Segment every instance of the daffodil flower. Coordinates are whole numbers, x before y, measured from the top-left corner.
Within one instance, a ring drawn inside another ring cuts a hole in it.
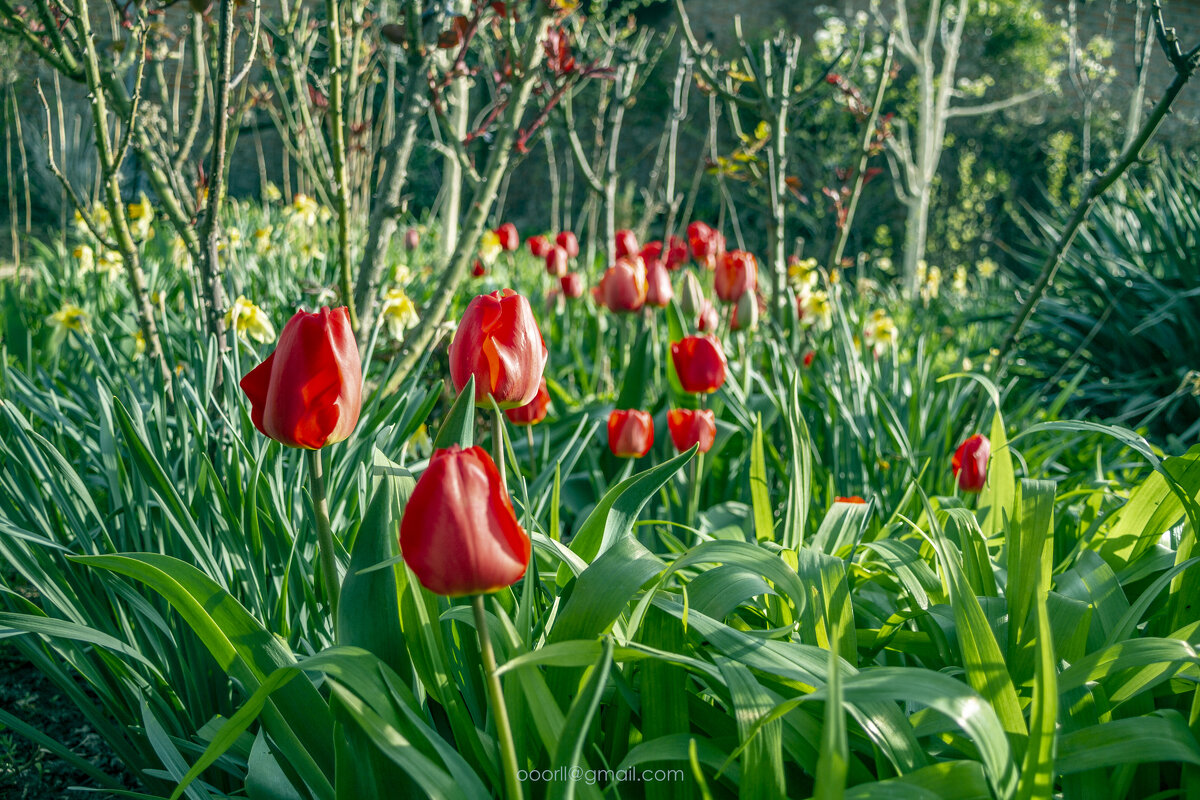
[[[225,316],[225,325],[233,330],[242,338],[263,343],[274,341],[276,333],[267,316],[261,308],[240,294]]]

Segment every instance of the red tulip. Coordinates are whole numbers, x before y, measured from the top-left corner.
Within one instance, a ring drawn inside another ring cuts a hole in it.
[[[547,388],[545,378],[543,378],[535,396],[530,402],[523,406],[506,410],[505,413],[511,422],[518,425],[531,425],[541,422],[547,415],[550,398]]]
[[[648,262],[646,270],[647,290],[646,302],[653,306],[662,308],[667,306],[673,297],[673,290],[669,273],[661,261],[655,259]]]
[[[438,594],[450,596],[491,593],[514,583],[524,575],[532,552],[530,539],[519,525],[509,496],[491,457],[480,446],[462,449],[456,445],[435,452],[407,502],[400,525],[400,546],[404,560],[427,589]]]
[[[738,300],[734,306],[731,318],[731,329],[735,331],[745,330],[750,331],[756,330],[760,313],[759,300],[756,294],[752,292],[745,292]]]
[[[632,230],[622,229],[615,234],[616,257],[619,259],[624,257],[638,254],[638,246],[636,238]]]
[[[610,449],[613,454],[623,458],[642,457],[652,448],[654,436],[653,419],[647,412],[636,410],[613,410],[608,421],[608,436]]]
[[[405,247],[407,251],[414,251],[419,245],[420,238],[419,233],[415,228],[410,228],[406,230],[405,239]]]
[[[503,250],[511,252],[518,249],[520,242],[518,231],[513,223],[505,223],[493,232],[497,235]]]
[[[569,273],[564,275],[560,279],[560,284],[564,296],[570,299],[576,299],[583,295],[584,289],[584,283],[582,275],[578,273]]]
[[[952,471],[958,478],[959,488],[965,492],[981,492],[986,483],[988,462],[990,455],[990,441],[983,435],[975,434],[962,443],[957,449],[952,459]]]
[[[648,289],[644,262],[637,256],[618,259],[617,263],[608,269],[602,277],[600,282],[594,291],[599,302],[611,311],[618,313],[632,312],[640,310],[646,301]]]
[[[642,247],[639,254],[648,265],[651,260],[661,259],[663,248],[663,242],[655,240],[648,243]]]
[[[814,360],[815,352],[813,351],[809,351],[804,354],[803,360],[803,366],[807,368],[811,366]]]
[[[526,243],[530,252],[534,257],[543,258],[549,253],[552,246],[547,238],[541,235],[536,235],[529,238]]]
[[[867,502],[861,497],[856,495],[845,497],[841,496],[835,497],[835,503],[864,504]]]
[[[724,237],[714,229],[705,223],[698,221],[689,224],[687,231],[688,242],[694,259],[708,268],[713,268],[724,249]]]
[[[241,379],[240,386],[250,400],[252,422],[261,433],[288,446],[316,450],[349,437],[356,425],[361,411],[362,374],[359,352],[346,307],[336,309],[322,308],[313,313],[297,311],[282,330],[275,351]]]
[[[714,411],[706,409],[695,410],[689,409],[670,409],[667,416],[668,427],[672,441],[677,451],[683,452],[698,444],[700,453],[707,453],[713,445],[716,431]]]
[[[472,275],[477,278],[483,277],[487,273],[482,263],[479,259],[476,259],[473,266]]]
[[[579,246],[578,241],[574,233],[569,231],[559,232],[556,238],[556,244],[566,250],[570,258],[576,258],[579,254]]]
[[[567,251],[562,247],[555,245],[551,245],[545,256],[545,263],[547,273],[554,277],[561,277],[566,274],[568,266],[568,258]]]
[[[666,268],[673,271],[677,269],[687,262],[689,255],[687,242],[675,236],[670,236],[665,263]]]
[[[726,376],[727,360],[720,344],[712,335],[706,336],[689,336],[671,345],[672,361],[683,390],[690,393],[710,393],[716,391],[724,383]]]
[[[757,262],[753,255],[745,251],[735,250],[726,253],[718,260],[714,275],[714,289],[718,298],[725,302],[736,302],[745,292],[755,292],[757,280]]]
[[[533,400],[538,390],[548,355],[547,350],[527,299],[509,288],[489,294],[476,296],[468,306],[461,319],[449,349],[450,371],[456,390],[461,392],[471,376],[475,376],[475,400],[482,403],[490,394],[502,409],[521,407]]]
[[[715,332],[719,325],[719,318],[715,307],[709,301],[705,300],[701,309],[697,317],[697,327],[700,332],[705,333]]]

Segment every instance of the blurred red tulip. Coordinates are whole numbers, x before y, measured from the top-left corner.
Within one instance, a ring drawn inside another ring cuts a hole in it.
[[[670,236],[665,262],[667,269],[672,271],[677,269],[687,262],[689,255],[687,242],[675,236]]]
[[[545,260],[546,270],[549,275],[560,278],[566,274],[568,267],[568,258],[567,251],[562,247],[555,245],[551,245],[545,256]]]
[[[648,265],[650,261],[662,258],[663,244],[661,241],[656,240],[650,242],[643,246],[639,253]]]
[[[545,378],[542,378],[537,393],[531,401],[523,406],[506,410],[505,413],[511,422],[518,425],[531,425],[541,422],[547,415],[550,401]]]
[[[813,351],[808,351],[803,357],[803,366],[807,368],[811,366],[814,360],[815,352]]]
[[[616,257],[619,259],[624,257],[638,254],[638,245],[634,232],[625,228],[616,232],[615,239]]]
[[[513,223],[504,223],[499,228],[494,231],[498,238],[501,246],[503,250],[511,252],[518,249],[520,242],[518,231]]]
[[[403,558],[425,588],[435,593],[452,597],[493,592],[515,583],[525,574],[531,552],[531,542],[517,520],[510,498],[492,458],[480,446],[462,449],[456,445],[435,452],[407,502],[400,525],[400,545]]]
[[[643,457],[653,446],[654,432],[653,420],[650,414],[639,410],[613,410],[608,421],[608,436],[610,449],[613,454],[621,458]]]
[[[706,299],[697,317],[696,328],[703,333],[712,333],[716,332],[719,326],[719,317],[715,306]]]
[[[584,285],[583,276],[578,273],[569,273],[564,275],[560,279],[560,284],[564,296],[570,299],[576,299],[583,295],[584,289]]]
[[[716,391],[725,381],[727,364],[726,357],[720,344],[712,335],[707,336],[689,336],[671,345],[672,361],[683,390],[690,393],[710,393]]]
[[[291,447],[315,449],[346,439],[355,429],[361,410],[362,371],[359,352],[346,307],[336,309],[322,308],[313,313],[298,311],[283,328],[274,352],[241,379],[240,386],[251,402],[251,421],[262,434]]]
[[[479,259],[476,259],[473,266],[472,275],[477,278],[482,277],[487,273],[482,263]]]
[[[693,258],[707,268],[713,268],[724,251],[724,237],[712,227],[701,221],[695,221],[688,226],[687,235]]]
[[[548,239],[542,235],[536,235],[529,238],[526,242],[530,252],[534,257],[543,258],[549,253],[552,246]]]
[[[527,299],[509,288],[489,294],[476,296],[468,306],[461,319],[449,349],[450,371],[456,390],[461,392],[471,376],[475,376],[475,400],[481,404],[490,394],[502,409],[521,407],[534,398],[540,384],[548,353]]]
[[[990,441],[983,435],[975,434],[963,442],[957,449],[952,459],[952,471],[958,478],[959,487],[962,491],[973,493],[982,491],[986,483],[988,462],[990,455]]]
[[[714,290],[719,299],[728,303],[737,301],[745,292],[755,292],[757,281],[757,261],[753,255],[745,251],[735,250],[725,253],[717,262],[714,274]]]
[[[410,228],[406,230],[405,239],[405,249],[410,252],[416,249],[419,245],[420,238],[419,233],[416,228]]]
[[[657,259],[647,261],[646,273],[647,289],[646,301],[649,305],[661,308],[667,306],[673,297],[673,290],[669,273],[661,261]]]
[[[618,259],[617,263],[606,271],[596,289],[596,295],[599,302],[611,311],[618,313],[639,311],[646,302],[648,288],[644,263],[639,256]]]
[[[856,495],[854,496],[843,497],[841,496],[835,497],[835,502],[854,504],[864,504],[867,502],[861,497]]]
[[[559,232],[556,238],[557,245],[565,249],[570,258],[577,258],[579,254],[579,246],[578,241],[574,233],[569,231]]]
[[[667,416],[668,427],[672,441],[677,451],[683,452],[698,444],[700,453],[707,453],[713,445],[716,431],[714,411],[706,409],[670,409]]]

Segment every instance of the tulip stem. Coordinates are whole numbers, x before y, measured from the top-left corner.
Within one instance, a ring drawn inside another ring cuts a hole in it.
[[[521,783],[518,777],[518,765],[514,742],[500,680],[496,673],[497,667],[487,622],[483,595],[473,595],[472,603],[482,662],[498,736],[506,789],[506,797],[510,800],[520,800],[523,796]]]
[[[307,459],[317,527],[319,558],[329,599],[329,606],[333,624],[334,640],[337,641],[338,615],[338,603],[340,590],[333,536],[329,516],[325,480],[320,450],[307,450]]]
[[[689,488],[687,521],[689,525],[698,529],[698,508],[699,504],[700,478],[702,473],[704,453],[698,451],[691,464],[691,472]]]
[[[501,483],[507,493],[504,429],[504,419],[505,415],[493,398],[492,402],[495,416],[495,422],[493,434],[493,448],[495,452],[495,460]]]

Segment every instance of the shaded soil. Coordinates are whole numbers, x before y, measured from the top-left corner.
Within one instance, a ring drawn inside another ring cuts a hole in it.
[[[54,684],[27,662],[13,646],[0,641],[0,707],[48,735],[107,774],[121,777],[127,787],[136,790],[138,785],[125,772],[122,765],[74,705],[58,691]],[[0,725],[0,798],[7,800],[57,800],[61,798],[107,798],[115,796],[107,793],[71,791],[71,787],[95,787],[95,782],[87,775],[30,740]]]

